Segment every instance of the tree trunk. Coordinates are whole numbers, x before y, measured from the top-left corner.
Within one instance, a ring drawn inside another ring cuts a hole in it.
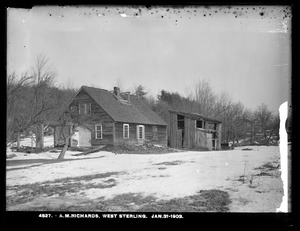
[[[44,124],[40,123],[42,124],[37,124],[36,129],[36,148],[40,148],[40,149],[44,148]]]
[[[55,125],[53,134],[54,142],[54,147],[58,146],[58,136],[57,131],[58,133],[58,127],[56,126]]]
[[[70,136],[71,138],[75,133],[74,129],[73,131],[69,136],[65,138],[65,144],[63,148],[63,149],[59,155],[57,159],[60,160],[64,159],[65,154],[67,150],[69,143]]]
[[[230,140],[229,141],[229,137],[230,135],[228,130],[227,133],[226,140],[228,144]]]
[[[79,156],[86,155],[92,153],[94,153],[98,151],[104,147],[102,146],[100,146],[93,149],[90,149],[86,151],[76,154],[72,155],[75,156]]]
[[[252,146],[253,142],[253,127],[252,129],[253,126],[251,121],[250,126],[251,129],[250,134],[250,143]]]
[[[64,146],[63,149],[59,155],[57,159],[60,160],[64,159],[64,157],[68,147],[68,141],[67,141]]]
[[[268,138],[267,139],[267,145],[269,145],[270,141],[271,136],[272,137],[274,130],[273,128]]]
[[[264,130],[263,129],[264,143],[266,145],[268,145],[267,132]]]
[[[20,149],[20,132],[18,132],[17,135],[17,151],[21,150]]]
[[[33,135],[31,134],[30,138],[31,136],[31,150],[33,150]]]

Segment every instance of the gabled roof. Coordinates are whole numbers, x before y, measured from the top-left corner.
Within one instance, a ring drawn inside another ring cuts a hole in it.
[[[222,123],[221,121],[211,118],[207,117],[197,113],[190,113],[178,111],[173,110],[169,110],[169,112],[181,115],[187,117],[197,120],[202,120],[214,123]]]
[[[125,103],[117,99],[114,93],[110,92],[107,90],[91,87],[86,86],[82,86],[77,94],[84,89],[99,105],[103,110],[107,112],[112,119],[117,122],[132,123],[144,124],[159,125],[167,125],[167,123],[162,120],[144,101],[133,95],[130,95],[130,103]]]

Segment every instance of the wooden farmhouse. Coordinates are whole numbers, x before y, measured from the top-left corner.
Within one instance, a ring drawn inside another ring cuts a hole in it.
[[[206,117],[199,114],[194,113],[178,112],[180,111],[169,110],[170,114],[169,129],[170,147],[175,148],[197,149],[200,150],[221,150],[221,121]]]
[[[110,144],[141,144],[148,142],[165,146],[167,145],[167,123],[162,120],[142,99],[130,94],[129,92],[121,93],[119,87],[114,87],[113,91],[84,86],[82,86],[76,94],[66,110],[70,110],[79,114],[81,123],[75,128],[75,132],[70,141],[70,146],[84,147],[105,145]],[[60,128],[56,126],[54,134],[54,146],[60,146],[64,142]],[[71,130],[69,134],[73,133]]]

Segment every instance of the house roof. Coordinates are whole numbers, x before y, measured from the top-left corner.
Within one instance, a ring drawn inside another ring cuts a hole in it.
[[[207,117],[197,113],[192,113],[177,111],[173,110],[169,110],[169,112],[181,115],[187,117],[197,120],[202,120],[214,123],[222,123],[221,121],[211,118]]]
[[[111,116],[113,120],[117,122],[134,123],[145,124],[158,125],[162,125],[166,126],[168,124],[162,120],[144,101],[134,95],[130,95],[130,103],[126,103],[126,101],[118,100],[114,93],[110,92],[107,90],[91,87],[86,86],[82,86],[78,93],[83,89],[101,106],[103,110],[104,110]]]

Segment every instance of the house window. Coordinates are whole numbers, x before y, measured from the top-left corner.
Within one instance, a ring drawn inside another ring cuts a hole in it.
[[[129,139],[129,124],[123,124],[123,138],[125,139]]]
[[[203,128],[203,121],[201,121],[197,120],[196,123],[196,127],[199,128]]]
[[[209,123],[208,126],[208,128],[212,130],[216,130],[216,128],[215,124]]]
[[[79,114],[85,114],[85,104],[79,104]]]
[[[101,124],[97,124],[96,126],[95,124],[95,138],[98,139],[102,139],[102,125]]]
[[[86,110],[85,112],[87,112],[84,114],[91,114],[91,103],[84,104],[87,106],[85,106]]]
[[[145,137],[145,129],[144,125],[138,125],[137,128],[137,138],[138,140],[146,138]]]
[[[83,104],[79,104],[79,114],[91,114],[91,103],[85,103]]]

